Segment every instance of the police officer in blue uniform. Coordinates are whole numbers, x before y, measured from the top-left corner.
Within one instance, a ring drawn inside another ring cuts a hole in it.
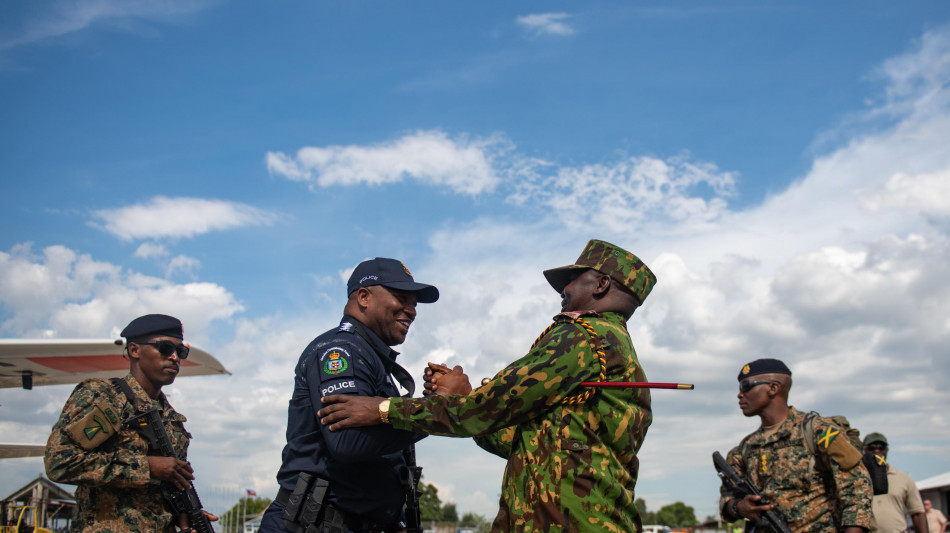
[[[393,377],[412,395],[414,387],[411,375],[394,361],[398,353],[390,347],[403,343],[416,313],[416,303],[434,303],[440,295],[436,287],[415,282],[404,264],[394,259],[376,258],[359,264],[350,277],[347,286],[349,296],[340,325],[315,338],[303,352],[296,367],[294,391],[288,407],[287,443],[282,452],[282,465],[277,475],[280,489],[276,499],[264,513],[259,533],[310,531],[325,532],[397,532],[403,527],[400,522],[406,492],[402,480],[408,470],[403,451],[424,436],[385,425],[331,432],[317,420],[316,412],[322,407],[321,398],[329,394],[352,394],[370,396],[395,397],[400,395]]]

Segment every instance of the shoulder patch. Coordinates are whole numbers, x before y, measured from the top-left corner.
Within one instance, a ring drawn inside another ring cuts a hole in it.
[[[335,377],[354,376],[354,371],[351,365],[352,358],[346,350],[339,346],[335,346],[328,349],[320,356],[320,370],[322,375]]]
[[[850,470],[860,463],[862,459],[862,453],[854,447],[847,438],[836,438],[841,434],[842,430],[836,426],[826,425],[817,438],[817,448],[826,454],[845,470]]]
[[[819,447],[823,447],[827,451],[831,443],[840,433],[841,431],[831,426],[827,426],[824,431],[819,438],[817,444],[818,442]]]
[[[325,396],[335,394],[357,394],[358,392],[355,379],[350,378],[346,378],[341,380],[335,380],[321,384],[321,396]]]

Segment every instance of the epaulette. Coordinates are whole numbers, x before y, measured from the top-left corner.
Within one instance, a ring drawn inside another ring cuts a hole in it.
[[[356,329],[355,325],[350,322],[342,322],[338,328],[338,332],[356,333]]]

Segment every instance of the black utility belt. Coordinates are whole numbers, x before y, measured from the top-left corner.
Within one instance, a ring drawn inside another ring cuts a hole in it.
[[[354,515],[349,515],[326,501],[330,482],[302,471],[298,476],[294,491],[281,487],[275,500],[286,507],[282,516],[286,529],[292,533],[378,533],[385,531],[383,527]]]

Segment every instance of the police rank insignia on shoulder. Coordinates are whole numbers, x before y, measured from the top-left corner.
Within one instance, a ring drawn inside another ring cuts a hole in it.
[[[320,358],[320,363],[322,371],[325,375],[338,377],[354,375],[353,370],[350,366],[350,356],[347,351],[340,347],[332,347],[326,350]]]

